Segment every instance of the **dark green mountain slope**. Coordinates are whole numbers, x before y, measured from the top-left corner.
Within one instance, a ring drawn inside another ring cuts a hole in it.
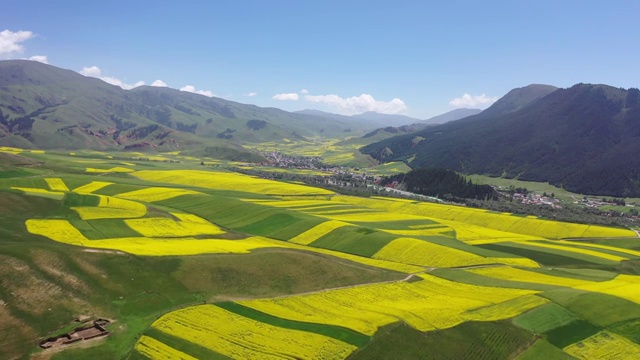
[[[570,88],[557,90],[515,111],[499,114],[506,109],[494,108],[500,101],[481,114],[439,126],[431,127],[419,132],[392,138],[364,147],[361,152],[385,161],[414,158],[410,165],[414,167],[443,167],[467,173],[478,173],[496,176],[516,177],[523,180],[545,181],[579,193],[615,196],[640,196],[640,132],[640,91],[636,89],[625,90],[603,85],[578,84]],[[416,144],[413,139],[419,135],[425,139]]]
[[[145,86],[129,90],[110,85],[100,80],[83,76],[75,72],[31,61],[12,60],[0,62],[0,145],[47,148],[92,148],[96,149],[143,148],[177,149],[199,145],[227,147],[241,149],[240,144],[252,142],[292,140],[307,137],[343,137],[363,134],[375,128],[359,122],[352,123],[305,114],[296,114],[273,108],[263,108],[171,89]]]
[[[445,113],[440,115],[435,116],[425,120],[419,121],[422,123],[432,125],[443,124],[448,122],[457,120],[474,115],[479,114],[482,110],[478,109],[466,108],[460,108]]]

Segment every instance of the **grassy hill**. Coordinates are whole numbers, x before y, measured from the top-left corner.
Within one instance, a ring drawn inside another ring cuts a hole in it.
[[[628,229],[568,223],[462,207],[394,199],[344,196],[298,183],[252,177],[201,164],[200,159],[171,154],[144,158],[133,153],[25,151],[0,147],[0,339],[0,358],[101,359],[193,358],[202,359],[290,358],[365,359],[371,358],[434,359],[465,358],[475,359],[554,358],[612,358],[621,354],[634,359],[639,352],[640,288],[640,240]],[[81,319],[108,318],[110,336],[45,350],[38,348],[39,341],[68,332],[83,324]]]
[[[640,160],[636,155],[640,150],[640,92],[636,89],[625,90],[603,85],[579,84],[570,88],[557,90],[543,97],[528,97],[532,101],[527,105],[516,106],[520,101],[499,101],[478,115],[410,134],[387,139],[365,147],[360,150],[380,160],[388,161],[412,159],[410,167],[443,167],[470,174],[483,174],[524,180],[548,182],[573,192],[613,196],[634,197],[640,195]],[[417,135],[425,139],[417,144],[414,140]]]
[[[170,150],[182,149],[200,145],[207,146],[223,146],[242,151],[241,144],[270,141],[299,140],[316,137],[342,138],[361,135],[376,127],[361,121],[350,122],[306,114],[291,113],[273,108],[265,108],[179,91],[174,89],[144,86],[129,90],[110,85],[100,80],[83,76],[75,72],[32,61],[13,60],[0,62],[0,145],[52,149],[68,148]]]

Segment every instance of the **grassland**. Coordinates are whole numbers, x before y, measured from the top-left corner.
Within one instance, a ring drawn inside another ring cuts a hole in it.
[[[527,359],[545,356],[552,358],[633,356],[640,341],[637,325],[640,321],[640,240],[629,230],[550,221],[445,205],[385,199],[348,197],[304,185],[266,180],[200,165],[205,159],[183,157],[178,153],[161,154],[78,152],[74,154],[30,152],[3,149],[13,162],[0,168],[0,326],[0,358],[38,356],[65,359],[104,358],[154,359],[165,358],[422,358]],[[53,352],[38,350],[38,341],[73,326],[72,319],[84,316],[114,319],[108,338]],[[87,167],[106,172],[86,172]]]

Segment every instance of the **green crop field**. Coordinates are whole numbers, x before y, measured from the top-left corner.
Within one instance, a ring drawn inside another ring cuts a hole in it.
[[[596,237],[571,242],[545,238],[544,234],[559,234],[566,224],[551,221],[514,223],[522,218],[507,214],[410,201],[346,196],[296,183],[256,178],[200,164],[206,160],[170,153],[151,156],[147,162],[140,153],[34,153],[13,151],[28,167],[8,163],[0,168],[0,332],[0,358],[86,359],[91,358],[157,359],[184,356],[206,359],[251,358],[277,358],[422,359],[494,359],[571,358],[564,350],[605,331],[626,341],[639,344],[640,298],[639,259],[640,240],[624,230],[591,226],[588,233]],[[79,318],[111,320],[108,337],[46,350],[38,348],[39,341],[74,329]],[[337,162],[352,162],[348,149],[327,148]],[[378,171],[393,171],[391,165]]]

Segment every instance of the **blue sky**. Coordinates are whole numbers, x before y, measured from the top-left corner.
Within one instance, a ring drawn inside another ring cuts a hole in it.
[[[640,1],[422,1],[266,1],[220,0],[198,1],[50,1],[8,0],[0,12],[0,59],[21,58],[45,59],[50,64],[96,76],[124,87],[153,83],[221,97],[235,101],[292,110],[312,108],[347,114],[370,110],[426,118],[463,106],[484,108],[513,88],[539,82],[566,88],[577,83],[602,83],[625,88],[640,86],[638,19],[640,15]]]

